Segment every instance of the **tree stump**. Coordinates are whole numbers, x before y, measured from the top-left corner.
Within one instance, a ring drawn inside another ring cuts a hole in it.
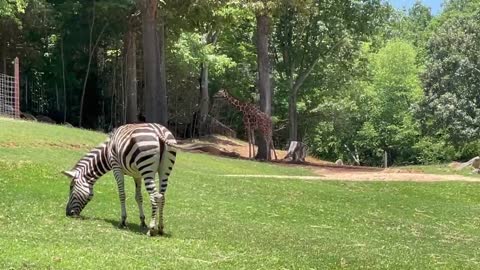
[[[284,160],[291,162],[305,162],[305,158],[307,154],[308,147],[304,143],[297,141],[291,141],[290,144],[287,154],[284,158]]]

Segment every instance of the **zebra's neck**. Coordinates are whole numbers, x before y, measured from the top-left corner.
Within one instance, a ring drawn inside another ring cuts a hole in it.
[[[93,149],[82,158],[78,162],[75,167],[75,170],[79,171],[81,175],[88,181],[93,183],[99,178],[106,173],[111,170],[110,157],[108,149],[108,145],[109,141],[107,141],[99,145]]]

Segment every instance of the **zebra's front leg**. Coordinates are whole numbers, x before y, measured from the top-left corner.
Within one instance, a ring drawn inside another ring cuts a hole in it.
[[[159,208],[162,205],[163,195],[158,192],[154,180],[155,175],[152,171],[152,173],[144,176],[145,185],[146,189],[150,196],[150,200],[152,209],[152,216],[149,228],[147,235],[152,236],[158,235],[160,231],[159,228],[158,216]]]
[[[143,206],[143,198],[141,190],[141,178],[136,178],[134,179],[135,181],[136,191],[135,196],[136,200],[139,210],[140,221],[140,225],[142,228],[146,228],[147,226],[145,222],[145,216]]]
[[[117,167],[114,167],[113,170],[114,176],[116,180],[118,189],[120,202],[121,206],[121,219],[119,224],[119,228],[125,228],[126,226],[126,220],[127,216],[125,202],[126,197],[125,193],[124,184],[124,177],[123,173],[121,169]]]

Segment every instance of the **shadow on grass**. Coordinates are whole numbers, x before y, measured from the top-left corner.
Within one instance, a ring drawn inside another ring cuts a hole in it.
[[[108,223],[109,223],[115,228],[119,230],[123,230],[130,231],[137,234],[144,235],[146,236],[148,229],[141,226],[137,223],[130,222],[126,221],[126,228],[119,228],[119,220],[115,220],[106,218],[90,217],[83,217],[82,215],[81,219],[87,220],[102,221]],[[159,236],[161,237],[170,238],[173,236],[169,233],[167,232],[161,235]]]

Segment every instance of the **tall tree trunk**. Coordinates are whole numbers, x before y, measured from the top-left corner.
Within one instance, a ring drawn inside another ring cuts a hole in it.
[[[127,68],[126,80],[127,86],[127,112],[126,119],[127,123],[133,123],[137,121],[138,108],[137,107],[137,94],[136,61],[136,35],[131,26],[129,26],[130,28],[127,34],[126,62]]]
[[[24,89],[25,93],[25,112],[28,112],[30,108],[29,109],[28,96],[28,78],[29,77],[25,76],[25,91]]]
[[[168,109],[167,96],[166,73],[166,68],[165,45],[165,18],[161,13],[158,20],[160,21],[156,37],[157,39],[157,57],[159,72],[158,74],[159,84],[160,87],[158,93],[159,93],[157,102],[158,106],[159,114],[159,120],[161,124],[167,127],[168,125]]]
[[[7,67],[6,50],[6,46],[4,42],[2,45],[2,61],[3,73],[6,74],[7,74]]]
[[[266,14],[257,14],[256,19],[257,28],[256,33],[257,60],[258,70],[258,85],[260,96],[260,109],[269,116],[271,115],[271,105],[272,95],[270,77],[270,67],[268,50],[269,42],[268,38],[269,32],[269,16]],[[262,137],[258,141],[258,152],[256,158],[269,160],[271,159],[270,148]]]
[[[201,65],[200,84],[200,108],[199,129],[200,133],[205,134],[208,132],[207,128],[207,119],[210,105],[209,90],[209,77],[208,79],[209,69],[208,64],[205,60]],[[216,31],[210,31],[204,35],[204,46],[208,46],[210,44],[214,44],[217,42],[218,32]]]
[[[89,46],[89,52],[87,68],[84,80],[81,97],[80,103],[79,122],[79,127],[83,126],[82,125],[83,111],[84,102],[86,87],[90,71],[91,63],[96,47],[97,47],[101,37],[106,28],[106,23],[97,37],[97,38],[94,44],[93,41],[93,32],[95,21],[95,1],[93,1],[92,20],[91,29],[90,27]]]
[[[160,75],[162,71],[161,62],[159,61],[163,50],[163,48],[158,48],[158,44],[163,46],[163,24],[160,31],[161,37],[156,36],[160,34],[156,32],[157,12],[157,0],[137,0],[137,3],[142,14],[143,46],[144,75],[145,77],[145,86],[143,94],[144,112],[145,120],[148,122],[152,122],[166,124],[167,114],[161,112],[166,112],[166,89],[162,87]]]
[[[297,114],[297,92],[292,84],[290,87],[289,108],[288,114],[289,116],[289,140],[292,141],[298,141],[298,124],[297,119],[298,121]]]
[[[201,64],[201,80],[200,91],[201,89],[200,112],[199,131],[203,136],[207,132],[206,128],[208,111],[209,109],[209,95],[208,86],[209,82],[208,75],[208,64],[209,63],[205,62]]]
[[[64,124],[66,122],[67,114],[67,107],[66,88],[65,70],[64,51],[63,42],[63,37],[62,37],[60,45],[61,47],[61,54],[62,68],[62,72],[63,90],[63,109],[64,111],[63,120]]]
[[[56,100],[56,109],[58,113],[60,110],[59,95],[58,86],[56,82],[55,84]]]
[[[126,122],[126,78],[125,63],[124,58],[122,57],[123,59],[117,62],[120,62],[120,81],[119,79],[120,87],[120,114],[119,118],[120,116],[121,125],[124,125]],[[117,58],[119,58],[119,55],[117,55]]]

